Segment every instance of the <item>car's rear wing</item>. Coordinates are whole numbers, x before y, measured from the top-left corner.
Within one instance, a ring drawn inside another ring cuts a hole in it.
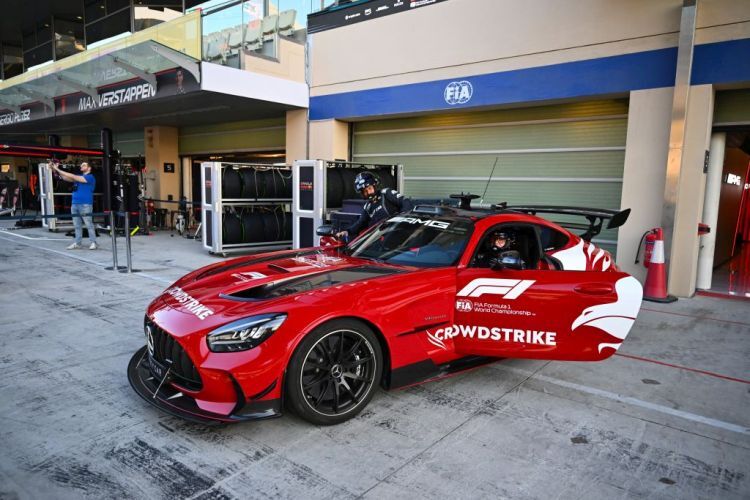
[[[631,211],[629,208],[620,211],[605,209],[578,207],[535,205],[518,205],[508,206],[504,204],[495,206],[498,208],[535,215],[540,214],[550,214],[585,217],[589,224],[582,223],[553,221],[569,229],[585,231],[580,235],[584,240],[589,241],[601,232],[606,219],[607,222],[605,229],[612,229],[620,227],[626,222]]]

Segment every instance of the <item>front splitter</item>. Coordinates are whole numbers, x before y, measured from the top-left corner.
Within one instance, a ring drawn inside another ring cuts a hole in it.
[[[206,411],[200,408],[194,399],[168,383],[160,384],[161,380],[156,379],[149,370],[146,362],[147,348],[145,345],[135,353],[129,363],[127,373],[130,384],[137,394],[148,403],[169,414],[189,421],[204,424],[212,424],[233,423],[241,421],[257,420],[281,416],[279,400],[259,401],[246,404],[234,414],[222,415]]]

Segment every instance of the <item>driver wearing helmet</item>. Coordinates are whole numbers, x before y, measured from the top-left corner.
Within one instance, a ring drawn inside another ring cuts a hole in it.
[[[500,229],[490,236],[489,243],[489,249],[484,255],[482,259],[489,267],[494,268],[500,264],[504,255],[508,252],[517,250],[517,246],[515,237],[510,231]]]
[[[358,174],[354,182],[356,190],[367,200],[358,219],[350,226],[336,234],[337,238],[353,239],[362,231],[386,218],[407,210],[411,208],[411,204],[404,196],[393,189],[385,188],[378,190],[379,179],[373,173],[365,171]]]

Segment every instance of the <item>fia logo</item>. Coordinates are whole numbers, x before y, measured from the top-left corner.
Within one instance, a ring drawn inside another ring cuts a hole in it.
[[[487,278],[481,278],[473,280],[457,293],[457,297],[479,297],[483,295],[499,295],[506,299],[515,299],[536,282],[534,280],[499,279]]]
[[[451,82],[446,86],[444,92],[444,99],[449,105],[464,104],[468,102],[472,98],[473,92],[473,86],[469,81],[464,80]]]
[[[473,309],[473,305],[472,301],[465,299],[458,299],[455,304],[456,310],[460,311],[461,312],[471,312]]]

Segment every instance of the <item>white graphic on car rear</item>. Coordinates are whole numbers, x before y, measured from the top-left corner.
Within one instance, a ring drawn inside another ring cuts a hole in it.
[[[599,329],[620,340],[616,343],[600,343],[598,347],[599,352],[608,347],[617,350],[628,334],[637,316],[642,300],[642,286],[633,276],[628,276],[618,280],[615,285],[617,298],[616,302],[595,305],[587,308],[574,320],[571,326],[572,331],[582,326],[589,326]]]
[[[534,280],[499,279],[489,278],[479,278],[472,281],[461,289],[457,294],[458,297],[479,297],[486,294],[493,295],[498,295],[510,300],[515,299],[536,282]]]
[[[583,271],[587,270],[602,271],[606,271],[611,267],[612,261],[610,254],[604,250],[597,247],[591,243],[581,239],[575,246],[555,252],[551,252],[550,255],[561,262],[564,270],[575,271]]]

